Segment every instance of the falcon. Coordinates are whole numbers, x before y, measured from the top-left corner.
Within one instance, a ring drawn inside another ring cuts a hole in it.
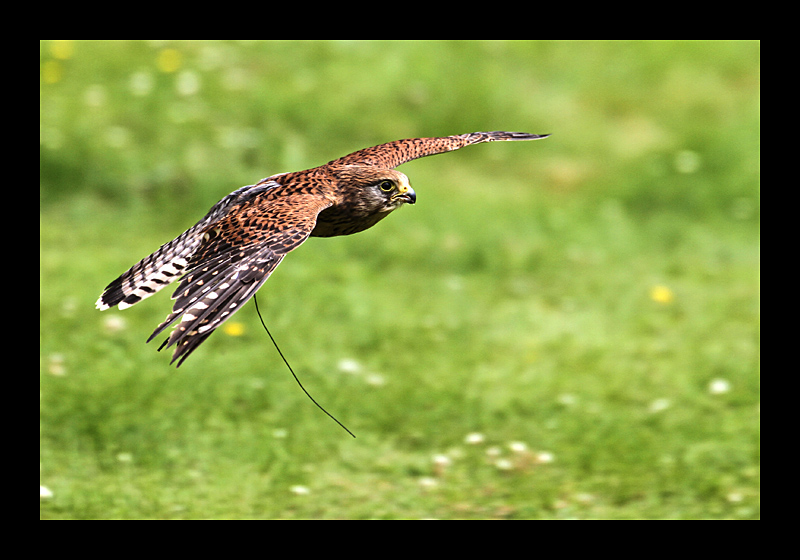
[[[264,283],[286,255],[310,237],[330,237],[358,233],[371,227],[402,205],[416,203],[416,194],[405,175],[394,168],[411,160],[485,142],[533,140],[550,136],[526,133],[497,131],[471,133],[444,137],[404,139],[367,148],[308,170],[272,175],[252,185],[242,187],[223,198],[195,225],[136,264],[106,287],[96,303],[97,309],[127,308],[149,297],[179,278],[180,282],[172,297],[175,301],[172,311],[147,340],[149,342],[181,318],[159,349],[175,347],[171,362],[178,366],[223,323],[244,305]]]

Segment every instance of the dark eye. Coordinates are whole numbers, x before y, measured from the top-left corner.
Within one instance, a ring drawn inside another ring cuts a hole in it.
[[[379,183],[379,188],[384,192],[389,192],[393,190],[394,189],[394,185],[391,181],[387,180],[386,180]]]

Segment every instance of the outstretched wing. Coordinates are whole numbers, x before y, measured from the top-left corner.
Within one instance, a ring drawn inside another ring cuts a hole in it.
[[[415,159],[427,156],[456,150],[470,145],[493,141],[510,141],[542,139],[550,135],[542,135],[518,132],[493,131],[495,132],[477,132],[445,137],[404,139],[375,146],[358,151],[331,162],[334,165],[367,165],[385,168],[395,168],[402,164]]]
[[[256,184],[243,187],[233,192],[214,205],[203,219],[175,239],[161,246],[157,251],[141,260],[107,286],[95,304],[97,309],[104,310],[117,305],[123,310],[151,296],[171,283],[183,274],[192,256],[204,241],[204,234],[231,211],[235,207],[270,189],[281,186],[270,177]]]
[[[187,264],[188,272],[182,279],[173,296],[175,300],[173,311],[148,339],[150,341],[180,317],[180,321],[158,350],[176,345],[171,364],[178,360],[178,366],[218,327],[227,320],[251,298],[287,254],[306,240],[316,224],[317,214],[331,204],[329,200],[317,195],[296,194],[269,199],[256,199],[239,206],[204,232],[202,242]]]

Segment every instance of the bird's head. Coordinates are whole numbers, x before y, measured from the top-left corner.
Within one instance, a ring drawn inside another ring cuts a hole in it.
[[[395,170],[385,170],[380,176],[376,182],[367,187],[372,189],[376,197],[383,200],[384,208],[388,211],[394,210],[403,204],[415,204],[416,200],[416,194],[409,182],[408,177],[404,174]]]
[[[318,214],[316,225],[310,236],[327,237],[352,234],[368,229],[387,216],[393,211],[404,204],[415,204],[416,195],[405,175],[395,170],[361,165],[331,165],[325,170],[334,177],[336,182],[335,194],[336,202]]]
[[[362,166],[341,166],[336,173],[338,179],[351,199],[359,207],[357,212],[366,215],[390,212],[404,204],[414,204],[416,200],[416,193],[410,185],[406,175],[396,170]]]

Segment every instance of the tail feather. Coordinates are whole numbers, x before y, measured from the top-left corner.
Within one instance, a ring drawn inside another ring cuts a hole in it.
[[[240,204],[267,190],[278,186],[271,176],[254,185],[250,185],[240,188],[228,195],[212,207],[202,220],[173,240],[163,245],[156,251],[140,261],[106,287],[96,303],[96,309],[105,310],[117,305],[123,310],[151,296],[171,283],[184,273],[194,253],[206,238],[206,233],[236,205]]]
[[[97,309],[104,310],[117,305],[123,310],[151,296],[171,283],[181,275],[188,264],[188,259],[200,244],[202,240],[202,236],[197,235],[193,228],[174,240],[164,245],[155,252],[140,261],[106,287],[103,293],[96,302]]]

